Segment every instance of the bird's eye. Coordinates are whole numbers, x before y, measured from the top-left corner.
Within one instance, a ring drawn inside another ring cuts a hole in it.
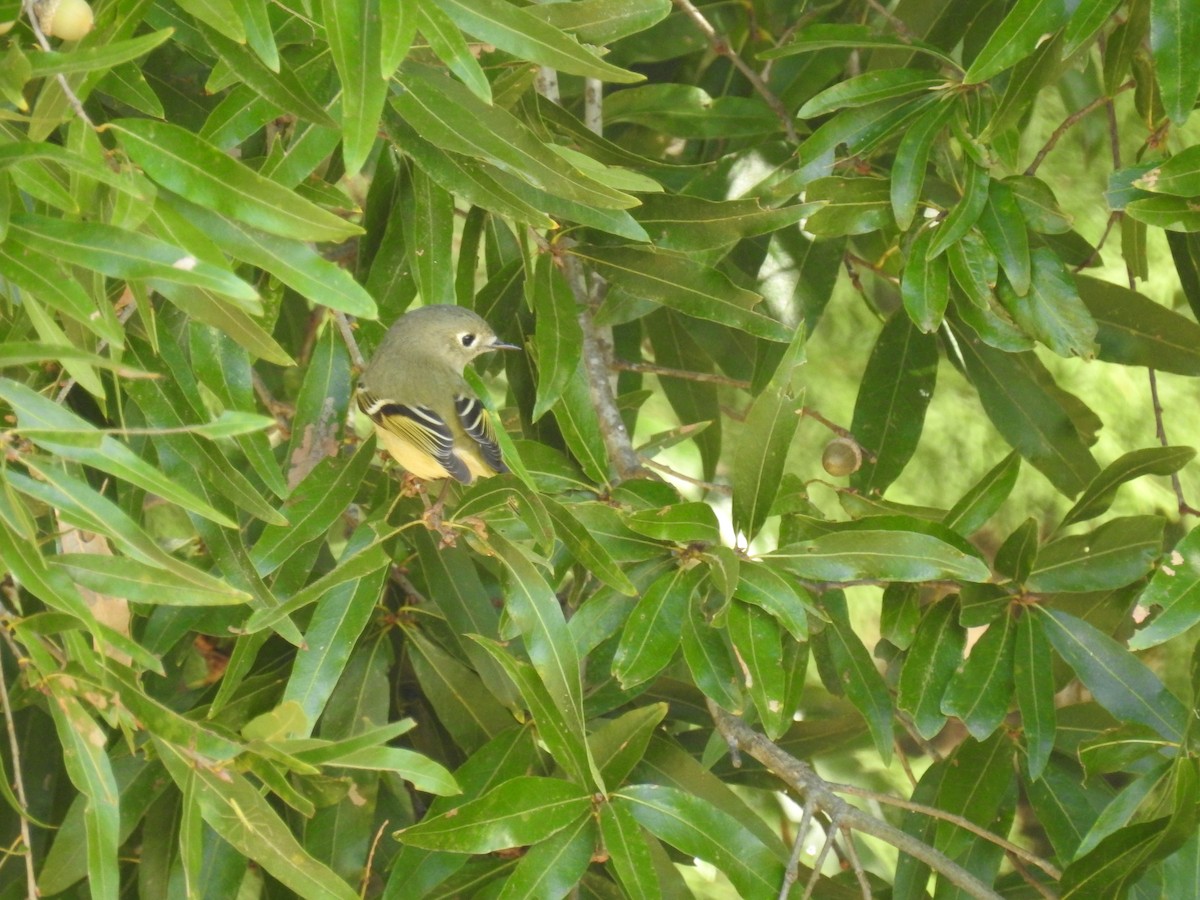
[[[476,336],[472,333],[464,333],[460,335],[460,339],[462,346],[469,348],[473,346],[476,340]]]

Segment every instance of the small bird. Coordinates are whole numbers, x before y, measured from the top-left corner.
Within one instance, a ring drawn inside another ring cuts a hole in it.
[[[508,472],[488,413],[461,375],[467,364],[479,355],[496,350],[520,349],[514,345],[502,342],[484,319],[467,308],[449,305],[432,305],[407,312],[391,326],[364,372],[357,393],[358,405],[374,424],[380,443],[403,468],[422,480],[452,478],[465,484],[476,478]]]

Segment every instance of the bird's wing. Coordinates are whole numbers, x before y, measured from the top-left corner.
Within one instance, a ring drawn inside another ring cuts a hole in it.
[[[478,398],[463,394],[455,395],[455,408],[460,424],[467,435],[475,442],[484,461],[497,473],[506,473],[510,471],[503,461],[501,450],[497,442],[489,413]]]
[[[454,436],[448,423],[434,411],[426,406],[407,404],[378,398],[364,390],[360,390],[357,397],[360,408],[378,427],[394,435],[420,452],[433,457],[445,469],[445,474],[463,483],[469,483],[472,479],[466,465],[454,452]]]

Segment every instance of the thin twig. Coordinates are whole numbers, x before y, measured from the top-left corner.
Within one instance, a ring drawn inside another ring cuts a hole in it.
[[[1085,117],[1096,109],[1110,102],[1113,96],[1135,87],[1135,81],[1131,79],[1114,90],[1113,95],[1098,97],[1079,110],[1067,117],[1055,130],[1023,174],[1033,177],[1046,157],[1054,148],[1067,131]]]
[[[812,805],[806,798],[801,822],[796,834],[785,870],[785,876],[777,900],[787,900],[793,885],[798,881],[799,867],[799,861],[803,851],[803,847],[806,837],[807,826],[812,814]]]
[[[23,781],[19,742],[16,734],[15,723],[12,713],[3,664],[0,664],[0,703],[2,707],[9,739],[13,773],[12,778],[17,798],[22,808],[18,815],[21,839],[25,848],[24,855],[28,897],[33,898],[39,897],[31,837],[27,819],[24,812],[29,808]],[[7,637],[7,625],[0,626]]]
[[[360,373],[366,366],[366,362],[358,346],[353,331],[353,327],[343,312],[335,310],[330,310],[332,316],[347,348],[353,364]]]
[[[843,826],[841,830],[845,838],[846,854],[860,886],[864,900],[872,900],[872,890],[864,868],[858,856],[853,837],[853,832],[849,827]]]
[[[1156,428],[1156,436],[1163,447],[1169,446],[1169,441],[1166,433],[1163,415],[1164,411],[1160,401],[1157,383],[1156,370],[1152,367],[1147,369],[1154,416]],[[1170,478],[1176,497],[1180,516],[1191,515],[1200,515],[1200,511],[1188,504],[1184,495],[1182,485],[1177,472],[1172,472]]]
[[[1044,859],[961,816],[933,807],[852,785],[829,782],[827,787],[835,793],[859,796],[887,805],[918,813],[953,824],[1002,848],[1007,852],[1037,867],[1056,880],[1061,878],[1061,871]]]
[[[804,762],[793,757],[764,735],[758,733],[738,717],[728,713],[711,701],[707,701],[709,712],[718,730],[728,743],[735,744],[761,763],[801,797],[812,799],[817,807],[827,812],[839,828],[850,828],[877,838],[924,863],[948,881],[974,897],[999,900],[1001,896],[961,866],[928,844],[873,816],[844,801]]]
[[[390,820],[384,819],[376,833],[373,840],[369,851],[360,885],[360,889],[359,894],[360,898],[365,898],[368,887],[373,864],[373,859],[378,845]]]
[[[824,829],[825,839],[821,849],[815,858],[802,900],[809,900],[813,895],[816,885],[819,881],[821,869],[828,854],[833,845],[836,832],[833,827]]]
[[[726,385],[749,391],[752,386],[750,382],[725,376],[715,373],[698,372],[667,367],[649,363],[636,362],[614,359],[611,367],[616,370],[655,375],[704,383],[712,383]]]
[[[811,407],[804,406],[799,410],[798,415],[813,419],[825,427],[839,436],[854,441],[857,445],[857,441],[852,433],[833,422]],[[867,449],[860,446],[869,456],[874,457]]]
[[[877,0],[867,0],[867,4],[886,20],[894,32],[897,38],[906,43],[911,44],[913,40],[912,34],[906,23],[897,17],[888,10]]]
[[[728,59],[734,67],[738,69],[781,121],[789,142],[798,144],[799,138],[791,116],[780,99],[766,84],[755,70],[747,64],[733,48],[727,38],[717,33],[715,29],[700,10],[689,0],[674,0],[676,6],[688,16],[707,39],[713,52]]]
[[[641,458],[642,465],[694,485],[723,496],[732,496],[732,490],[730,486],[702,480],[684,474],[667,466],[650,459]]]
[[[1119,211],[1112,211],[1109,216],[1104,230],[1098,242],[1087,259],[1073,268],[1073,272],[1077,273],[1093,265],[1099,257],[1102,247],[1106,242],[1116,222],[1120,220],[1122,213]]]
[[[57,73],[56,78],[66,98],[79,118],[92,128],[96,129],[94,124],[84,109],[82,102],[72,89],[64,73]],[[24,6],[26,15],[35,38],[44,51],[49,52],[53,50],[41,28],[40,22],[36,10],[36,0],[25,0]]]

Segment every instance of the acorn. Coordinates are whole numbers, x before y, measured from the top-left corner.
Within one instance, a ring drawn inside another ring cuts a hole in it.
[[[862,451],[858,444],[852,438],[838,437],[830,441],[826,446],[822,455],[822,466],[828,474],[837,477],[846,476],[858,471],[862,463]]]
[[[41,29],[46,36],[54,36],[66,41],[76,41],[82,38],[93,29],[94,22],[94,12],[86,0],[41,0],[35,7]]]

